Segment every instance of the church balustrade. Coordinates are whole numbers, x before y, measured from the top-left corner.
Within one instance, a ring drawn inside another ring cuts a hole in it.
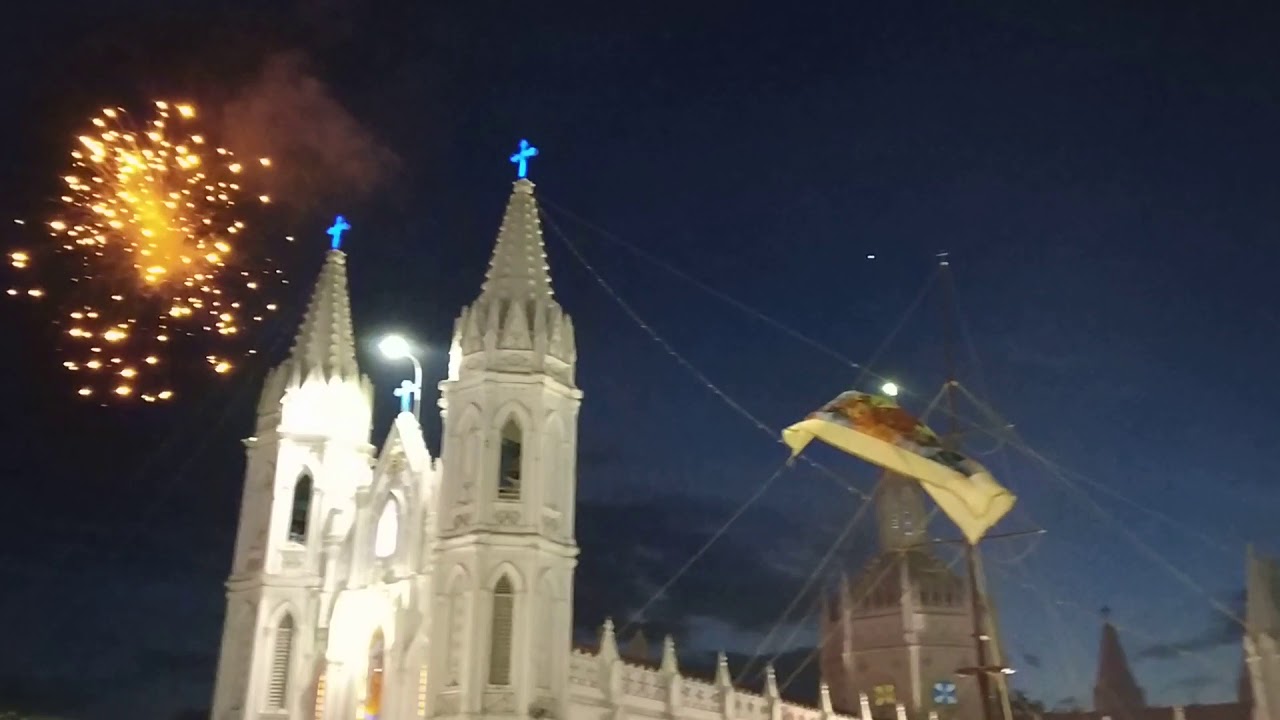
[[[618,653],[610,623],[599,651],[573,650],[569,660],[568,691],[571,704],[610,708],[612,717],[643,718],[663,717],[673,720],[844,720],[859,720],[855,717],[831,713],[828,700],[825,710],[788,702],[773,694],[764,695],[728,685],[727,679],[711,682],[681,674],[677,669],[673,645],[668,638],[660,665],[656,667],[623,659]]]

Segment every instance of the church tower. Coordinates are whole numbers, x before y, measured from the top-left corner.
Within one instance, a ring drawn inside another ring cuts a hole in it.
[[[457,317],[447,379],[440,384],[443,422],[441,498],[435,566],[438,578],[432,626],[432,715],[436,717],[481,716],[488,718],[564,717],[566,677],[571,644],[573,575],[578,550],[574,536],[577,420],[582,394],[574,382],[576,354],[572,322],[553,298],[533,184],[523,177],[514,184],[480,296]]]
[[[975,681],[957,677],[957,669],[976,665],[972,625],[967,586],[927,545],[927,516],[921,487],[912,481],[887,474],[878,485],[874,499],[881,551],[856,578],[842,583],[836,596],[826,601],[821,621],[820,667],[823,680],[828,684],[836,711],[861,717],[860,695],[866,694],[875,720],[895,719],[897,703],[904,705],[910,718],[924,718],[934,710],[942,720],[982,720]]]
[[[1099,662],[1093,695],[1095,713],[1127,717],[1146,707],[1145,694],[1133,675],[1117,631],[1108,619],[1109,611],[1103,610],[1104,619],[1099,648]]]
[[[330,520],[353,506],[356,487],[370,476],[371,385],[357,368],[347,283],[345,254],[337,249],[329,251],[288,359],[268,373],[258,407],[255,435],[245,440],[247,464],[233,563],[227,585],[227,607],[212,713],[213,720],[303,717],[298,688],[312,681],[324,646],[318,632],[319,599]]]

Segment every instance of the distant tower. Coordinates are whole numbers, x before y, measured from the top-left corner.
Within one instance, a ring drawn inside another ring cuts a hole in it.
[[[875,501],[881,551],[854,580],[842,582],[837,595],[826,602],[821,622],[820,666],[836,711],[858,716],[860,693],[868,695],[874,718],[890,720],[896,717],[896,703],[903,703],[911,717],[924,717],[933,710],[944,720],[982,720],[974,681],[956,678],[957,669],[975,664],[974,640],[966,584],[933,553],[927,543],[927,516],[922,492],[917,482],[887,475],[877,487]]]
[[[480,296],[456,320],[447,380],[440,384],[443,431],[439,542],[435,562],[438,581],[432,632],[434,715],[564,717],[565,687],[571,642],[573,574],[578,550],[574,537],[577,421],[581,396],[574,379],[576,355],[572,322],[553,298],[533,184],[524,178],[514,184]]]
[[[288,359],[268,373],[258,408],[255,436],[246,440],[247,464],[233,564],[227,584],[227,607],[212,713],[213,720],[239,720],[264,717],[303,717],[304,709],[296,706],[300,687],[313,681],[324,644],[317,639],[317,619],[327,518],[352,504],[356,486],[370,475],[371,387],[356,365],[344,253],[332,249],[328,254]]]
[[[1127,717],[1145,707],[1145,695],[1132,673],[1115,627],[1109,622],[1109,610],[1104,608],[1097,675],[1094,690],[1094,711],[1100,714]]]
[[[1247,553],[1246,582],[1246,631],[1244,641],[1246,669],[1248,676],[1247,696],[1252,702],[1253,720],[1272,720],[1280,715],[1280,566],[1275,559],[1262,557],[1250,546]]]

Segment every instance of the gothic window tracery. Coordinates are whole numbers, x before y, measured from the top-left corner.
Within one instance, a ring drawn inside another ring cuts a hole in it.
[[[521,495],[523,451],[523,431],[518,422],[513,416],[505,421],[500,434],[500,442],[497,497],[501,500],[519,500]]]
[[[305,543],[307,538],[310,510],[313,494],[313,483],[310,473],[303,471],[295,484],[293,495],[288,537],[291,542]]]
[[[294,631],[294,622],[291,614],[286,613],[280,620],[275,629],[270,669],[266,697],[268,710],[286,710],[288,685],[292,655]]]
[[[399,523],[399,505],[397,500],[394,496],[390,496],[384,505],[376,525],[374,543],[374,553],[377,558],[384,559],[392,556],[395,552],[398,544]]]
[[[495,585],[493,592],[493,603],[490,633],[490,650],[488,680],[489,685],[506,686],[511,684],[512,649],[514,629],[514,589],[508,577],[504,574]]]

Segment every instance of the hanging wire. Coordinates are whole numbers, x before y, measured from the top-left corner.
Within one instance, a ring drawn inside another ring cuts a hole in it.
[[[1084,501],[1095,513],[1113,526],[1145,555],[1185,586],[1203,596],[1219,613],[1245,628],[1245,623],[1236,613],[1220,601],[1204,586],[1141,539],[1124,523],[1107,510],[1076,484],[1050,460],[1021,441],[1014,430],[1010,430],[1011,446],[1041,464],[1049,471],[1049,475]],[[981,411],[996,420],[1002,420],[997,413],[962,386],[957,388]]]
[[[864,501],[824,553],[802,586],[778,617],[767,634],[763,637],[748,660],[740,671],[736,682],[740,683],[749,673],[752,667],[774,636],[804,597],[821,576],[823,571],[843,544],[857,524],[872,505],[872,501]]]
[[[833,633],[839,629],[840,624],[832,624],[821,634],[814,650],[807,655],[805,660],[791,672],[779,687],[779,694],[785,692],[793,681],[820,655],[821,651],[833,638]],[[873,579],[867,583],[860,596],[849,603],[849,607],[856,607],[862,604],[887,576],[889,572],[897,567],[895,563],[891,562],[886,564]]]
[[[540,204],[543,208],[543,214],[551,225],[548,207],[592,231],[600,237],[626,250],[661,269],[682,279],[706,293],[786,335],[809,346],[851,368],[859,370],[862,374],[883,383],[891,380],[871,370],[882,351],[890,344],[925,297],[938,276],[936,269],[926,279],[925,283],[908,307],[897,326],[891,331],[877,352],[865,363],[859,363],[827,344],[813,338],[714,287],[598,225],[540,195]],[[909,396],[912,390],[905,388],[901,391]]]
[[[682,367],[692,375],[707,389],[722,400],[728,406],[774,440],[780,442],[781,432],[761,420],[709,379],[706,375],[681,354],[634,310],[632,306],[610,285],[563,232],[549,215],[544,218],[547,225],[598,284],[643,331]],[[866,500],[871,496],[833,471],[816,462],[800,456],[801,460],[835,481],[848,491]]]
[[[635,623],[641,621],[645,612],[655,602],[701,558],[713,544],[721,538],[728,530],[769,488],[773,483],[791,464],[789,460],[782,464],[746,499],[739,506],[699,548],[663,585],[658,588],[640,608],[633,612],[627,622],[617,633],[621,637]]]

